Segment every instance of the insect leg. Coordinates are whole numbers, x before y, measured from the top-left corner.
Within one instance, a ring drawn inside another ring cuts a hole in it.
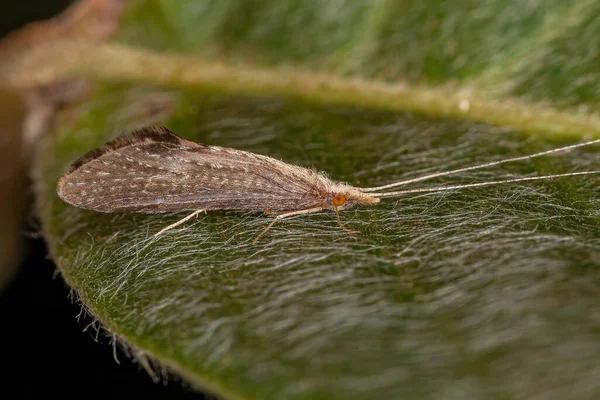
[[[294,216],[308,214],[318,212],[323,210],[322,206],[314,208],[302,210],[281,214],[276,216],[272,222],[252,241],[253,246],[257,242],[259,238],[263,236],[272,226],[276,221],[286,218]]]
[[[153,236],[156,237],[169,230],[183,223],[197,215],[206,210],[196,210],[191,214],[180,220],[164,228],[160,231]]]
[[[344,231],[354,234],[359,234],[360,232],[355,230],[351,230],[351,229],[345,227],[342,223],[340,218],[339,211],[336,206],[335,210],[338,224]]]

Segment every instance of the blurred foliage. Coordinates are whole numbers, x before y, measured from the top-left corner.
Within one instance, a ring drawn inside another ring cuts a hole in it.
[[[233,61],[249,61],[266,65],[291,64],[343,74],[351,74],[391,81],[399,79],[431,84],[458,83],[474,86],[483,91],[499,91],[505,95],[522,97],[565,105],[591,104],[599,100],[600,71],[597,67],[600,4],[597,0],[581,0],[569,2],[558,0],[539,1],[497,0],[406,1],[380,0],[366,2],[353,0],[319,0],[308,2],[300,0],[214,0],[208,1],[182,0],[175,3],[167,0],[135,0],[136,5],[125,15],[119,37],[121,42],[155,49],[198,53]]]
[[[32,156],[24,153],[24,146],[21,131],[25,115],[25,108],[21,100],[13,93],[5,91],[0,91],[0,209],[0,244],[0,291],[9,283],[14,274],[20,259],[21,241],[26,205],[26,186],[27,176],[26,161]]]

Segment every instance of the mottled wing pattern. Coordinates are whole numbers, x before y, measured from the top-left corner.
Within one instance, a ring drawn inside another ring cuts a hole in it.
[[[261,211],[268,208],[275,212],[291,211],[317,207],[331,182],[327,178],[312,170],[287,164],[271,158],[239,150],[199,144],[182,139],[163,127],[147,127],[108,143],[101,149],[94,150],[77,160],[58,183],[58,194],[65,201],[78,207],[105,212],[132,211],[137,212],[160,212],[204,209],[209,210],[254,210]]]

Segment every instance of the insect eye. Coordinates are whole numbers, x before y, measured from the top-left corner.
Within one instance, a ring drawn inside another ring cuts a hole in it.
[[[333,203],[335,206],[339,206],[343,205],[346,201],[346,197],[345,196],[341,194],[336,194],[333,199]]]

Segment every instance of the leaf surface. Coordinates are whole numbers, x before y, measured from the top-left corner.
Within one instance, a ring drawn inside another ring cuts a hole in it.
[[[577,90],[574,81],[596,68],[585,59],[591,43],[582,41],[562,52],[558,50],[580,31],[600,28],[584,26],[596,2],[466,2],[324,2],[172,2],[149,0],[130,5],[112,49],[135,55],[129,69],[110,63],[82,68],[94,78],[90,98],[62,113],[38,158],[38,205],[52,253],[63,275],[89,309],[111,332],[180,374],[191,383],[231,399],[476,398],[586,398],[599,393],[600,317],[596,311],[600,278],[598,176],[587,176],[388,199],[378,205],[347,211],[340,215],[347,227],[362,232],[356,236],[339,229],[334,214],[326,213],[279,222],[254,247],[250,242],[271,220],[260,213],[211,212],[155,238],[151,235],[186,215],[104,214],[72,208],[56,197],[56,181],[74,159],[124,132],[150,123],[160,123],[189,140],[251,151],[327,172],[333,178],[358,186],[374,186],[426,174],[545,150],[581,140],[584,134],[594,136],[595,90]],[[416,186],[465,183],[599,168],[596,147],[565,154],[451,176]],[[418,105],[399,88],[397,80],[405,80]],[[335,76],[331,86],[301,84]],[[473,93],[466,104],[449,87]],[[576,71],[569,67],[573,52],[582,56]],[[211,72],[224,78],[210,82],[199,72]],[[495,101],[508,106],[494,116]],[[244,70],[263,73],[256,80]],[[581,114],[573,106],[588,107]]]

